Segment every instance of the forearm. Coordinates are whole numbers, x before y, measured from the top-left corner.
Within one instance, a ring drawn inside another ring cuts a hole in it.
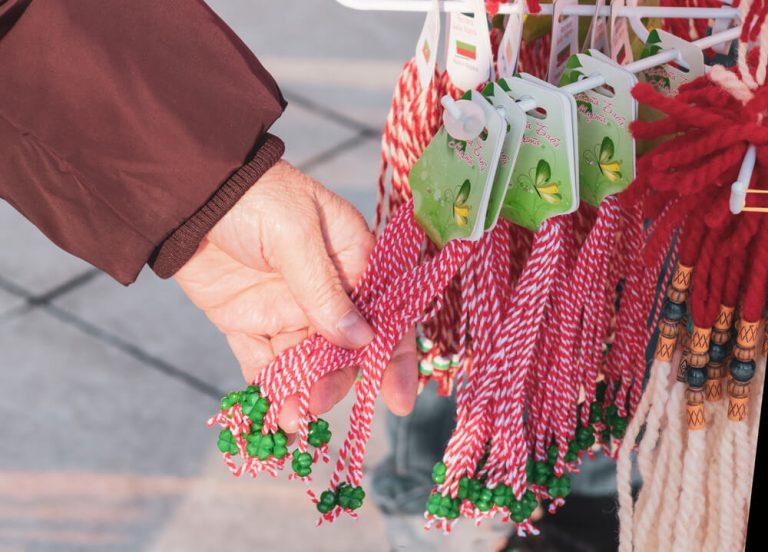
[[[0,194],[63,248],[105,270],[123,283],[130,283],[149,259],[160,276],[170,276],[194,251],[201,238],[252,183],[282,155],[282,142],[265,134],[286,105],[274,81],[237,37],[201,1],[107,0],[92,2],[69,0],[33,0],[29,2],[7,2],[0,9]]]

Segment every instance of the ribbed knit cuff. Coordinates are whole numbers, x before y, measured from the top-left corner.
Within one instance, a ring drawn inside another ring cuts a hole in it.
[[[266,134],[252,159],[229,178],[215,193],[208,202],[179,227],[157,248],[149,262],[152,269],[160,278],[170,278],[193,256],[202,240],[215,225],[237,202],[254,183],[282,157],[285,147],[281,139],[271,134]]]

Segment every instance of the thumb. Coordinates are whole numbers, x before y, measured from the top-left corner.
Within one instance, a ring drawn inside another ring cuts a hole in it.
[[[315,212],[313,216],[305,217],[303,221],[286,228],[274,237],[274,248],[269,255],[269,262],[272,267],[280,272],[296,302],[303,310],[314,327],[325,337],[336,345],[348,348],[359,348],[371,342],[374,337],[373,331],[347,295],[337,270],[327,250],[319,218]]]

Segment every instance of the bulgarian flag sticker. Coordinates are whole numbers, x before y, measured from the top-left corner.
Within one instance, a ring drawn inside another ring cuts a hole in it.
[[[459,56],[470,59],[475,60],[477,55],[476,50],[476,46],[472,44],[463,41],[457,40],[456,43],[456,52]]]

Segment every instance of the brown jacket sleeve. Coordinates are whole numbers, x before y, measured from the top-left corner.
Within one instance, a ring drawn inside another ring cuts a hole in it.
[[[6,199],[59,246],[101,268],[126,285],[134,280],[147,261],[162,278],[172,275],[193,254],[205,233],[283,153],[283,142],[266,132],[286,106],[277,85],[248,49],[201,0],[0,0],[0,197]]]

